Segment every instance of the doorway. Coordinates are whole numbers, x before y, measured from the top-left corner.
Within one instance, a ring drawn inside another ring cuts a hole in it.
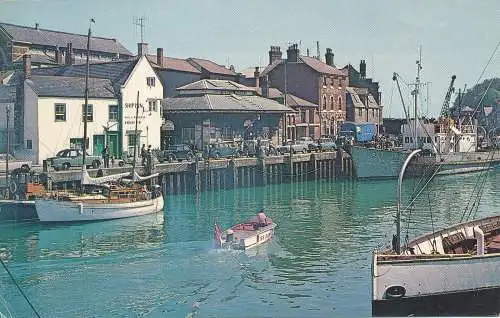
[[[100,155],[102,152],[104,148],[104,135],[94,135],[93,138],[93,154],[96,155]]]

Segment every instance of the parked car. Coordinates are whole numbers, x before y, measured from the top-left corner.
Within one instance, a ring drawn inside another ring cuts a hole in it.
[[[337,145],[335,141],[332,138],[328,137],[323,137],[325,138],[320,138],[317,143],[313,144],[316,146],[310,147],[310,149],[314,147],[315,149],[315,151],[336,151],[337,149]]]
[[[213,144],[209,147],[208,156],[210,158],[216,158],[214,159],[223,158],[230,158],[241,157],[242,153],[242,152],[239,148],[231,146],[227,144],[223,143],[218,143],[220,144]]]
[[[190,145],[184,144],[177,144],[168,146],[168,148],[164,150],[159,152],[158,156],[158,160],[161,164],[166,161],[170,162],[186,160],[191,162],[195,158],[195,154],[193,150]]]
[[[308,151],[308,143],[305,143],[299,140],[294,140],[296,141],[287,141],[285,145],[282,145],[278,147],[278,152],[282,154],[291,152],[294,153],[307,153]]]
[[[22,160],[14,158],[11,154],[0,154],[0,172],[5,172],[6,170],[6,165],[7,155],[9,160],[9,165],[8,170],[10,171],[14,171],[27,172],[31,169],[32,165],[32,162],[27,160]]]
[[[277,152],[275,148],[269,140],[257,140],[253,139],[255,140],[244,140],[242,146],[242,151],[243,155],[250,156],[257,156],[259,147],[260,146],[261,153],[265,155],[276,154],[276,151]]]
[[[81,167],[83,164],[83,153],[81,149],[63,149],[57,153],[55,157],[47,158],[47,165],[52,167],[56,170],[67,170],[73,167]],[[95,156],[87,154],[86,156],[85,163],[86,167],[98,168],[102,165],[102,160],[100,156]]]

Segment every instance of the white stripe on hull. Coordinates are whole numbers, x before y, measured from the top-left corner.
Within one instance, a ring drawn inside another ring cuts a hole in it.
[[[407,261],[396,260],[376,262],[374,258],[373,277],[373,300],[377,300],[388,299],[386,292],[387,288],[394,286],[400,286],[404,287],[406,291],[404,297],[415,297],[472,290],[483,288],[494,288],[500,286],[500,253],[481,256],[457,256],[449,257],[443,254],[441,258],[437,255],[431,258]]]
[[[41,222],[59,222],[82,221],[88,221],[112,219],[124,218],[144,215],[162,211],[164,204],[163,196],[160,195],[159,197],[149,200],[126,203],[103,203],[99,204],[95,203],[83,203],[50,199],[38,199],[35,201],[36,211]]]

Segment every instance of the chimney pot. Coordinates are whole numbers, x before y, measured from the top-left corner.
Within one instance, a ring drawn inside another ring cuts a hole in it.
[[[258,65],[257,67],[255,67],[254,75],[255,81],[255,87],[260,87],[260,73]]]
[[[65,59],[65,64],[68,65],[72,65],[73,63],[73,56],[72,43],[70,42],[68,43],[67,43]]]
[[[361,79],[365,79],[366,77],[366,64],[365,60],[361,60],[360,65],[360,77]]]
[[[146,43],[138,43],[138,55],[139,57],[144,56],[148,54],[148,44]]]
[[[326,50],[325,57],[325,63],[330,66],[334,67],[334,55],[331,48],[327,48]]]
[[[23,57],[23,64],[24,74],[24,78],[27,79],[31,77],[31,55],[29,54],[24,54]]]
[[[35,28],[37,31],[39,27],[39,23],[35,23]]]
[[[163,68],[164,66],[164,59],[163,48],[157,48],[157,64],[161,67]]]
[[[269,64],[271,64],[275,61],[277,60],[281,60],[282,56],[282,54],[281,50],[279,46],[272,46],[270,47],[269,56]]]

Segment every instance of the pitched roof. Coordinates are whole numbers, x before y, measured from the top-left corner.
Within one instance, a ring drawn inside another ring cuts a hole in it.
[[[163,67],[161,67],[157,64],[156,55],[148,55],[147,58],[154,68],[158,68],[176,71],[193,73],[197,74],[201,74],[201,72],[186,60],[177,58],[163,56]]]
[[[84,98],[85,84],[85,78],[77,77],[53,76],[41,76],[35,75],[26,81],[34,90],[38,96],[74,97]],[[89,92],[88,94],[89,98],[115,98],[111,81],[109,79],[89,78]]]
[[[257,67],[249,67],[241,71],[241,74],[247,78],[255,78],[255,68]],[[263,70],[266,68],[264,67],[259,67],[259,70]]]
[[[87,35],[83,35],[37,28],[23,26],[5,23],[0,23],[0,28],[4,29],[15,42],[22,42],[45,46],[64,47],[69,43],[72,43],[72,48],[79,50],[86,50],[87,40]],[[120,43],[116,39],[100,37],[91,37],[91,51],[104,52],[114,54],[118,53],[123,55],[132,56],[134,55]]]
[[[323,74],[340,75],[347,75],[347,72],[340,70],[335,67],[330,66],[323,62],[322,62],[315,58],[306,56],[300,56],[300,59],[306,64],[318,72]]]
[[[115,83],[123,84],[126,80],[138,61],[138,59],[131,59],[131,60],[107,62],[91,64],[89,66],[89,77],[108,79]],[[47,75],[73,77],[84,77],[86,73],[86,65],[82,64],[77,65],[68,65],[56,67],[38,68],[32,69],[32,75]]]
[[[226,95],[216,94],[205,94],[200,96],[165,98],[162,103],[163,109],[166,112],[197,112],[201,111],[212,112],[267,112],[275,113],[292,112],[294,110],[273,100],[254,95],[238,95],[230,94]]]
[[[176,89],[181,92],[184,91],[201,91],[199,92],[208,91],[226,91],[230,92],[235,91],[239,91],[254,92],[255,88],[246,86],[229,80],[214,80],[205,79],[190,83]]]
[[[191,63],[191,64],[199,69],[201,68],[204,69],[209,72],[214,74],[231,75],[236,75],[233,71],[223,66],[209,60],[197,58],[188,58],[187,61]]]
[[[346,87],[346,91],[351,97],[353,103],[355,107],[360,107],[365,108],[363,107],[376,108],[380,108],[372,94],[370,94],[366,88],[348,87]],[[359,96],[360,95],[364,95],[368,96],[366,101],[367,105],[365,105]]]
[[[286,105],[292,107],[317,107],[319,106],[315,104],[300,98],[294,95],[290,94],[286,94]]]
[[[283,94],[279,89],[271,87],[268,90],[268,97],[266,98],[274,99],[278,98],[283,97]],[[263,95],[261,86],[257,88],[255,88],[256,93],[261,96]]]
[[[347,70],[342,69],[338,69],[335,67],[330,66],[323,62],[318,60],[315,58],[301,55],[299,57],[300,61],[307,65],[317,72],[322,74],[339,75],[347,76]],[[275,60],[262,71],[261,76],[265,76],[274,69],[277,65],[284,63],[285,59],[281,60]]]
[[[14,103],[16,98],[16,88],[15,86],[7,85],[0,85],[0,103]]]

